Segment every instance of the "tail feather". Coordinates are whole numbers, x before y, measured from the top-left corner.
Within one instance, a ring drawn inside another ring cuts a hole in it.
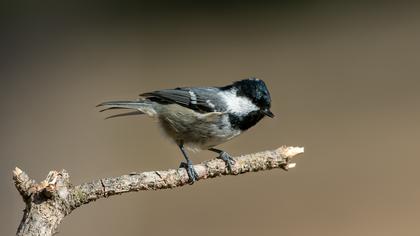
[[[130,109],[135,110],[137,111],[125,113],[113,115],[106,118],[106,119],[125,116],[132,115],[146,114],[150,116],[154,116],[156,113],[151,105],[151,103],[143,100],[139,100],[135,101],[111,101],[102,103],[96,106],[99,107],[104,107],[104,109],[100,110],[100,112],[117,109]]]
[[[119,117],[130,116],[135,115],[139,115],[144,114],[143,112],[139,111],[133,111],[131,112],[121,113],[109,116],[104,119],[107,119]]]
[[[97,105],[97,107],[99,107],[103,106],[108,107],[103,110],[113,109],[117,109],[119,108],[126,109],[137,109],[143,105],[145,103],[142,101],[108,101],[110,102],[105,102]]]
[[[114,107],[110,107],[102,109],[98,112],[103,112],[108,110],[112,110],[117,109],[115,110],[122,109],[128,109],[128,108]]]

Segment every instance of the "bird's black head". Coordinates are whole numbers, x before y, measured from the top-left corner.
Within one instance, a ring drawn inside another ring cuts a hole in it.
[[[274,114],[270,111],[271,103],[271,97],[266,85],[262,80],[254,78],[249,78],[232,83],[232,87],[237,89],[237,96],[244,96],[250,99],[254,104],[260,108],[260,112],[267,116],[273,118]]]

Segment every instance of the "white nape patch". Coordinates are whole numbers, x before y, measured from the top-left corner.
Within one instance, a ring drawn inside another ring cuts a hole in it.
[[[238,96],[236,95],[237,91],[236,89],[230,89],[232,90],[219,92],[219,95],[224,101],[226,103],[228,112],[231,112],[238,115],[244,115],[249,113],[253,111],[259,110],[259,108],[254,104],[253,104],[251,100],[246,97]]]
[[[197,103],[197,99],[196,94],[192,91],[188,91],[190,95],[191,104],[192,104],[196,105]]]
[[[206,102],[210,107],[214,109],[215,107],[215,106],[210,100],[206,100]]]

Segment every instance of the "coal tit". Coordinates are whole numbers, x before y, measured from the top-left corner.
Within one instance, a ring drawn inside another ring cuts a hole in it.
[[[224,87],[180,87],[173,89],[166,89],[140,94],[141,98],[134,101],[112,101],[101,103],[98,107],[104,107],[103,111],[114,109],[130,109],[135,111],[114,115],[107,118],[140,114],[144,114],[157,119],[164,132],[178,145],[186,161],[181,163],[181,166],[186,168],[190,179],[190,183],[194,183],[198,176],[186,152],[185,147],[195,150],[209,150],[218,153],[220,159],[224,160],[230,172],[234,161],[231,156],[223,151],[214,147],[235,137],[253,126],[265,116],[273,118],[274,114],[270,111],[271,101],[269,92],[264,82],[259,79],[251,78],[238,81]]]

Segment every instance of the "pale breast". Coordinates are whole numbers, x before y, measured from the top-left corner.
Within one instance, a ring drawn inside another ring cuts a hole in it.
[[[202,114],[181,106],[174,104],[162,106],[159,117],[160,123],[165,133],[178,144],[184,143],[188,147],[195,149],[207,149],[225,142],[240,134],[240,131],[232,128],[229,122],[229,118],[227,114],[220,112],[214,112]]]

